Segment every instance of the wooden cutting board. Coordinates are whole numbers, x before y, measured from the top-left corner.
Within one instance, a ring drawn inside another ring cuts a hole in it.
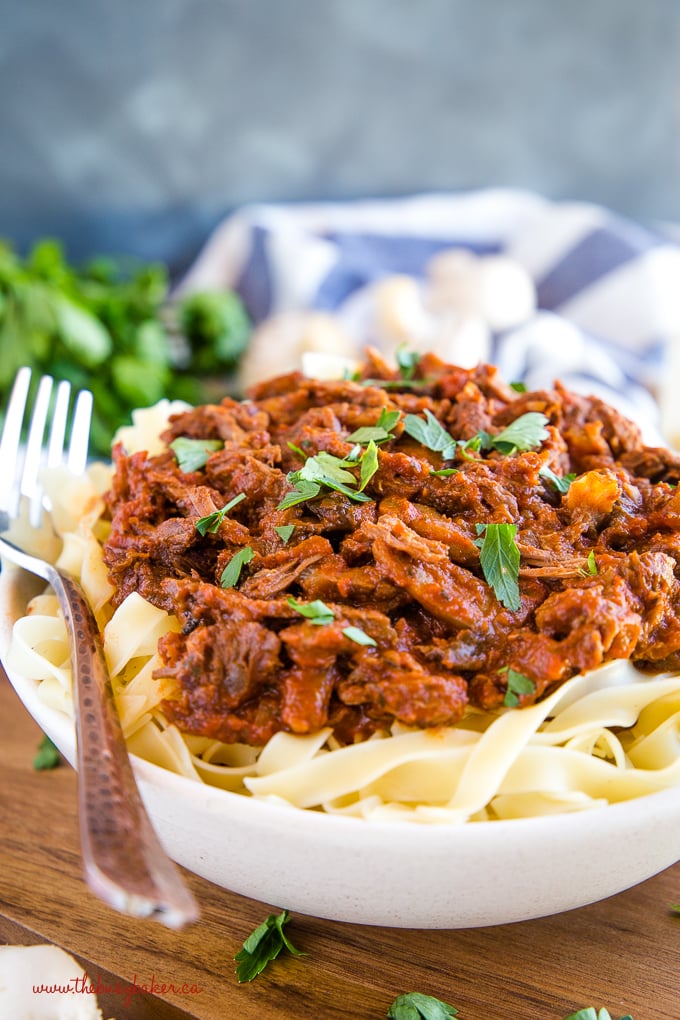
[[[680,1020],[680,915],[672,912],[669,904],[680,901],[680,864],[617,897],[561,915],[512,925],[467,930],[417,931],[349,925],[294,914],[286,932],[306,957],[280,956],[254,983],[238,985],[232,959],[246,937],[273,909],[219,888],[192,875],[187,877],[202,909],[201,921],[179,934],[152,922],[123,918],[96,900],[81,880],[78,844],[75,775],[66,764],[47,773],[33,770],[32,761],[41,735],[4,676],[0,675],[0,941],[9,944],[55,943],[73,954],[100,988],[105,1017],[120,1020],[176,1020],[185,1016],[205,1020],[327,1020],[384,1018],[395,996],[411,990],[437,996],[460,1009],[459,1020],[559,1020],[582,1006],[607,1006],[613,1019],[630,1012],[635,1020]]]

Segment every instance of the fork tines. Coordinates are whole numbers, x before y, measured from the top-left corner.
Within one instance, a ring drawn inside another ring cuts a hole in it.
[[[93,395],[88,391],[79,391],[74,405],[70,441],[67,450],[65,446],[71,396],[71,387],[68,381],[59,382],[53,399],[54,379],[49,376],[40,377],[32,409],[27,416],[31,390],[31,368],[23,367],[17,372],[6,413],[0,443],[0,505],[12,517],[18,514],[22,497],[28,501],[30,523],[37,527],[40,523],[42,508],[42,490],[39,472],[46,467],[55,467],[63,463],[73,473],[82,473],[86,466]],[[27,427],[28,431],[25,445],[21,440]]]

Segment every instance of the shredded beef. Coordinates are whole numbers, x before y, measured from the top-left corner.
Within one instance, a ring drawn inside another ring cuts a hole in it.
[[[163,438],[168,449],[156,456],[114,450],[114,480],[106,500],[112,528],[103,550],[118,605],[133,590],[179,618],[181,630],[160,640],[161,676],[175,679],[175,694],[164,702],[166,717],[186,732],[260,745],[280,730],[303,734],[328,725],[342,744],[362,739],[397,722],[422,728],[456,724],[469,706],[492,711],[507,703],[509,670],[529,679],[531,690],[515,700],[527,705],[572,676],[618,657],[655,670],[680,668],[680,495],[680,458],[668,450],[644,447],[638,428],[600,400],[572,394],[556,383],[554,390],[515,393],[490,365],[467,370],[424,356],[411,379],[402,378],[371,351],[358,379],[323,382],[292,373],[256,386],[245,403],[229,399],[174,415]],[[517,526],[519,606],[508,609],[481,569],[479,536],[490,523]],[[326,485],[282,509],[302,465],[322,452],[354,474],[355,497]],[[474,436],[495,436],[528,411],[547,416],[546,436],[526,451],[474,446]],[[362,481],[352,434],[360,428],[376,428],[385,411],[401,413],[375,451],[377,470]],[[457,444],[447,461],[405,429],[405,415],[425,417],[428,410]],[[184,472],[169,444],[178,438],[219,440],[221,444],[196,471]],[[203,533],[196,524],[242,494],[246,496]],[[240,574],[225,588],[224,573],[240,553]],[[304,617],[299,610],[322,602],[326,617]],[[574,475],[565,492],[553,482]]]

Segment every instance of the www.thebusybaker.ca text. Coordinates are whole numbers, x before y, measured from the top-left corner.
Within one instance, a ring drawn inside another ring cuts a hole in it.
[[[148,982],[139,982],[136,973],[130,982],[117,981],[114,985],[100,979],[93,981],[84,973],[65,983],[55,984],[34,984],[32,988],[33,994],[60,995],[99,995],[104,994],[121,996],[123,1006],[128,1006],[135,996],[143,994],[153,994],[157,995],[170,993],[178,995],[200,995],[203,989],[194,983],[159,982],[154,973]]]

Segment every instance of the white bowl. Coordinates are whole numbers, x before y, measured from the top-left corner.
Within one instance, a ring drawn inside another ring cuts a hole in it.
[[[680,859],[680,794],[675,788],[622,803],[581,812],[529,819],[434,826],[397,822],[370,822],[274,805],[199,784],[132,756],[134,770],[149,814],[169,855],[183,867],[222,887],[278,907],[339,921],[412,928],[463,928],[508,923],[561,912],[606,898],[654,875]],[[29,712],[72,764],[76,755],[72,721],[39,700],[36,681],[7,670],[11,682]],[[13,622],[23,611],[35,579],[7,566],[0,577],[0,657],[5,661]]]

